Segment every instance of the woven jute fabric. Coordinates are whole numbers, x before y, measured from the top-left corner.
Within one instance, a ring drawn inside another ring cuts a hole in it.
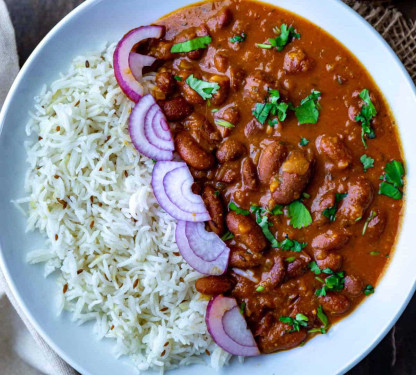
[[[382,0],[368,1],[342,0],[356,11],[368,21],[383,37],[390,45],[403,63],[415,83],[416,81],[416,22],[407,18],[393,6],[391,1]]]

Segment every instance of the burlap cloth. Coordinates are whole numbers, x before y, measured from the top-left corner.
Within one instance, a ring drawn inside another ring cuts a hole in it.
[[[0,351],[0,375],[40,375],[44,374],[55,375],[66,375],[76,373],[61,360],[41,338],[24,315],[0,274],[0,328]],[[393,7],[391,1],[381,0],[362,2],[351,0],[342,0],[363,16],[387,40],[404,64],[414,81],[416,80],[416,26],[415,22],[405,18],[398,10]],[[17,58],[13,29],[5,7],[2,0],[0,0],[0,108],[13,77],[18,71]],[[395,358],[394,330],[393,328],[392,340],[393,358]],[[4,292],[8,296],[15,310],[11,306],[8,300],[4,296]],[[21,321],[16,313],[20,314]]]

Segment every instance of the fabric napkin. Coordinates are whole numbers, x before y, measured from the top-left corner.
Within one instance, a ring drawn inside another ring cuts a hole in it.
[[[0,271],[0,375],[76,375],[77,373],[54,352],[39,335],[25,316],[11,292],[3,276]],[[416,46],[414,42],[416,38],[416,24],[408,20],[399,12],[393,8],[389,7],[376,6],[374,2],[350,0],[342,0],[368,20],[391,45],[405,65],[413,79],[416,80]],[[0,0],[0,109],[14,79],[18,72],[19,68],[13,27],[3,0]],[[387,3],[384,0],[380,3]]]
[[[29,322],[9,289],[3,276],[0,271],[0,375],[38,375],[42,374],[53,375],[76,375],[75,371],[62,360],[46,343],[39,335]],[[0,0],[0,109],[15,77],[19,71],[18,58],[16,47],[14,31],[4,0]]]

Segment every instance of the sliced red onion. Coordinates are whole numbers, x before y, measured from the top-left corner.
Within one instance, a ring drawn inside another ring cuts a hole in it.
[[[258,283],[259,281],[255,276],[253,271],[251,270],[243,270],[238,268],[234,268],[232,269],[235,274],[236,274],[246,278],[251,281],[255,283]]]
[[[144,94],[143,86],[136,80],[135,75],[141,77],[141,68],[149,63],[151,59],[143,58],[139,58],[137,53],[130,58],[133,47],[142,41],[151,38],[161,38],[164,33],[165,29],[163,26],[145,26],[134,29],[127,33],[119,42],[115,50],[113,58],[113,65],[116,79],[123,92],[133,101],[137,103]],[[133,65],[134,75],[131,68],[131,67]]]
[[[133,52],[132,51],[129,55],[129,65],[131,72],[136,80],[140,82],[142,80],[143,74],[143,67],[147,66],[151,66],[156,60],[157,59],[151,56],[145,55],[144,55]]]
[[[159,161],[154,166],[152,178],[152,185],[154,194],[161,207],[173,217],[178,220],[197,222],[201,222],[210,220],[210,216],[201,197],[192,192],[193,178],[185,162],[167,161]]]
[[[168,124],[162,111],[151,94],[147,94],[141,98],[132,110],[129,120],[129,131],[131,139],[135,147],[141,154],[158,161],[172,160],[173,156],[174,145]]]
[[[255,356],[260,354],[260,353],[251,331],[248,329],[247,324],[234,298],[226,297],[220,295],[211,299],[208,305],[205,319],[208,330],[214,340],[219,346],[230,354],[242,356]]]
[[[204,223],[198,222],[178,221],[175,234],[176,242],[181,254],[187,263],[198,272],[208,275],[221,275],[227,270],[230,252],[230,250],[216,233],[206,231]]]

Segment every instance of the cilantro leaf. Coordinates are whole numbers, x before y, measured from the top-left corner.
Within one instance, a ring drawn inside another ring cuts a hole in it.
[[[231,42],[232,43],[241,43],[246,40],[247,36],[243,31],[240,35],[236,35],[228,40]]]
[[[295,240],[292,240],[287,237],[286,238],[286,239],[280,242],[279,241],[278,247],[282,249],[280,250],[289,251],[300,252],[301,250],[307,246],[307,244],[308,243],[304,242],[301,243]]]
[[[371,284],[369,284],[364,288],[364,292],[365,296],[368,296],[374,293],[375,289],[374,288]]]
[[[212,38],[208,35],[206,36],[198,37],[187,41],[175,44],[172,46],[171,51],[173,53],[184,53],[200,49],[205,49],[210,42],[211,44]]]
[[[287,257],[289,258],[285,258],[285,261],[289,263],[291,263],[296,260],[296,257]]]
[[[324,312],[323,311],[322,305],[319,305],[317,310],[317,314],[318,318],[322,323],[323,324],[325,329],[328,327],[328,319]]]
[[[404,172],[404,168],[402,163],[398,161],[394,160],[390,163],[387,163],[385,169],[386,174],[385,177],[385,181],[392,183],[395,187],[402,187],[404,184],[403,180]]]
[[[306,207],[301,201],[297,200],[298,201],[294,201],[289,205],[288,209],[288,213],[290,218],[290,223],[293,227],[297,229],[309,226],[312,222],[312,218],[307,208]]]
[[[366,149],[367,145],[364,137],[371,139],[375,138],[375,133],[371,126],[371,120],[378,114],[371,100],[368,89],[363,89],[359,96],[365,103],[362,108],[360,113],[355,118],[356,121],[361,122],[362,129],[361,134],[361,139],[363,144]]]
[[[341,193],[336,193],[335,198],[335,202],[334,206],[327,208],[323,210],[322,214],[326,217],[332,222],[335,221],[336,217],[336,213],[338,208],[338,203],[347,196],[347,193],[339,194]]]
[[[295,28],[292,26],[288,27],[287,24],[282,24],[279,30],[277,26],[273,28],[274,33],[278,35],[277,37],[268,39],[270,44],[257,44],[258,47],[266,49],[276,48],[277,51],[282,51],[286,45],[294,39],[300,39],[300,34],[296,32]]]
[[[398,200],[402,198],[402,194],[399,189],[394,186],[383,181],[384,182],[381,182],[379,189],[379,194],[387,196],[396,200]]]
[[[278,246],[278,242],[274,236],[271,232],[269,228],[271,225],[268,220],[268,219],[267,215],[261,216],[260,211],[256,211],[256,221],[262,230],[263,233],[273,248],[277,248]]]
[[[174,74],[174,78],[176,81],[180,81],[179,82],[183,80],[182,77],[175,75]]]
[[[234,238],[234,235],[229,231],[225,233],[221,238],[222,241],[226,241],[231,239]]]
[[[308,266],[309,266],[310,270],[316,274],[314,275],[319,275],[321,272],[321,270],[318,265],[316,261],[311,261]]]
[[[258,121],[262,124],[264,124],[269,116],[270,115],[278,117],[279,121],[284,121],[287,116],[287,111],[289,107],[289,104],[282,102],[277,102],[280,98],[280,94],[278,90],[269,90],[270,95],[268,99],[265,103],[256,103],[255,108],[252,113]],[[276,121],[271,123],[269,122],[269,126],[273,126],[278,122]]]
[[[318,296],[325,296],[327,291],[340,291],[345,288],[344,287],[344,283],[345,277],[344,272],[340,272],[334,273],[331,269],[327,268],[322,271],[324,273],[330,275],[324,279],[326,280],[323,280],[317,277],[318,281],[325,283],[324,284],[321,289],[317,289],[315,293]]]
[[[306,146],[310,141],[307,139],[303,137],[301,137],[301,141],[299,143],[300,146]]]
[[[319,91],[313,90],[311,94],[302,100],[299,106],[295,108],[295,114],[298,120],[299,124],[316,124],[319,118],[319,110],[320,106],[318,102],[321,96],[321,94]]]
[[[364,172],[365,172],[370,168],[374,167],[374,159],[369,156],[368,156],[365,154],[363,154],[360,158],[360,160],[363,165]]]
[[[214,82],[209,82],[197,79],[191,74],[186,80],[185,82],[194,90],[205,100],[212,98],[213,94],[217,93],[220,87],[218,83]]]
[[[278,319],[282,322],[288,324],[292,326],[292,329],[288,332],[292,332],[299,331],[301,327],[307,327],[308,323],[308,317],[302,314],[298,313],[295,318],[290,317],[286,316],[282,316]]]
[[[230,202],[228,206],[229,209],[241,215],[246,216],[250,214],[250,211],[243,209],[238,206],[233,202]]]
[[[363,235],[364,235],[367,229],[369,222],[377,215],[375,211],[371,211],[369,217],[367,218],[365,223],[363,227],[362,234]]]

